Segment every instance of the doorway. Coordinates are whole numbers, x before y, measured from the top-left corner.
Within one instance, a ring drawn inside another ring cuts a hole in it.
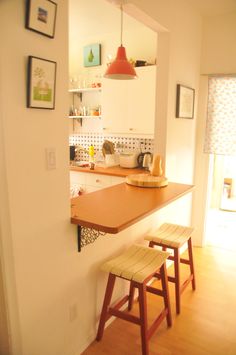
[[[236,113],[236,79],[235,75],[213,75],[208,78],[207,113],[204,147],[204,152],[209,154],[209,175],[207,192],[208,198],[208,208],[206,222],[206,233],[205,238],[206,244],[215,246],[230,250],[236,251],[236,240],[235,236],[236,224],[236,142],[236,123],[235,119]]]
[[[236,251],[236,173],[236,156],[220,155],[211,155],[212,165],[212,182],[209,193],[210,197],[209,209],[207,214],[206,233],[206,244],[209,245],[214,246],[233,251]]]

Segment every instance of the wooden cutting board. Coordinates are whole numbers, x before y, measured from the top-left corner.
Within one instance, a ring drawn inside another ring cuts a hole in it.
[[[168,185],[168,179],[165,177],[161,176],[156,176],[145,174],[134,174],[126,177],[126,183],[130,185],[141,187],[163,187]]]

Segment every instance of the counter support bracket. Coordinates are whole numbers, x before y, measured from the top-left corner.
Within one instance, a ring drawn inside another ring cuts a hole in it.
[[[79,224],[77,227],[77,236],[78,248],[78,252],[81,252],[81,227]]]
[[[107,233],[99,231],[92,228],[85,227],[78,225],[77,228],[77,234],[78,248],[78,252],[81,252],[81,248],[85,246],[94,242],[99,236],[103,236]]]

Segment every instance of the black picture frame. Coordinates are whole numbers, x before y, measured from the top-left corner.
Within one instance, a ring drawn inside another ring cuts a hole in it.
[[[48,109],[55,110],[55,102],[56,80],[56,75],[57,63],[53,61],[33,56],[29,56],[28,58],[27,93],[27,108]]]
[[[177,84],[176,105],[176,118],[180,118],[193,119],[194,117],[194,108],[195,94],[195,90],[192,88],[179,84]]]
[[[26,17],[25,28],[53,39],[55,35],[56,19],[57,9],[57,4],[51,0],[27,0],[26,5]]]

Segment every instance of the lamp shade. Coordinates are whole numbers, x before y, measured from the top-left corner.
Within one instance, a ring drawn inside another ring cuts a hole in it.
[[[121,46],[117,48],[119,49],[117,51],[117,55],[115,59],[108,67],[104,76],[105,78],[121,80],[129,80],[137,78],[137,76],[133,66],[127,60],[125,47]]]

